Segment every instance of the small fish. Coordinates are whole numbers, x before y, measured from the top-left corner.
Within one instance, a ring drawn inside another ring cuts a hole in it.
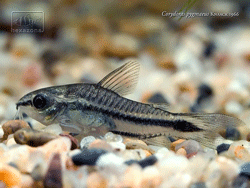
[[[189,113],[174,113],[167,111],[166,104],[149,104],[137,102],[123,97],[123,96],[132,92],[137,83],[139,75],[139,63],[131,61],[113,71],[103,78],[99,83],[95,84],[82,83],[50,87],[37,90],[29,93],[21,98],[16,105],[19,114],[25,113],[29,116],[45,125],[59,123],[63,129],[83,136],[90,135],[99,136],[108,132],[112,132],[123,136],[141,139],[150,144],[165,146],[169,146],[170,142],[169,137],[177,139],[181,138],[197,140],[203,145],[212,148],[216,148],[218,138],[222,138],[219,133],[229,126],[237,126],[245,124],[240,120],[233,117],[221,114]]]

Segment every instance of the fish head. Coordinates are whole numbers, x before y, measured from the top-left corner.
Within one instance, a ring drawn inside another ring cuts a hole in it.
[[[36,120],[45,125],[48,125],[53,123],[56,118],[62,111],[66,107],[66,103],[64,102],[62,98],[58,97],[59,93],[55,91],[51,92],[51,88],[46,88],[38,90],[32,92],[25,95],[16,103],[16,107],[18,111],[19,115],[23,113],[25,113],[30,117]]]

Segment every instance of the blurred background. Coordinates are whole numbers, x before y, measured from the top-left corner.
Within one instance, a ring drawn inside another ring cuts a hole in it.
[[[173,1],[161,0],[157,1],[143,0],[108,0],[104,1],[94,0],[81,0],[29,1],[1,0],[0,6],[0,121],[13,119],[16,113],[15,104],[23,95],[38,88],[82,82],[91,82],[95,83],[102,79],[106,74],[130,60],[137,60],[141,66],[139,82],[135,92],[127,97],[134,100],[153,103],[168,103],[170,111],[179,112],[217,112],[232,115],[240,118],[248,124],[250,123],[250,49],[250,2],[246,0],[231,1],[193,0],[183,0]],[[179,17],[181,12],[186,15]]]

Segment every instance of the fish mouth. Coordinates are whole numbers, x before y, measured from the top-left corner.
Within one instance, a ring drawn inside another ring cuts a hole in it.
[[[18,107],[21,106],[27,106],[32,104],[31,100],[29,100],[24,102],[20,101],[17,103],[16,104],[16,108],[18,111]]]

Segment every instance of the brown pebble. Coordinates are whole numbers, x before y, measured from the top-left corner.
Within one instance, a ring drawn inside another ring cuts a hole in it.
[[[43,145],[48,142],[56,138],[58,138],[58,136],[54,134],[50,133],[42,132],[43,131],[38,131],[30,129],[29,129],[23,128],[25,129],[17,130],[19,131],[15,132],[14,137],[15,141],[19,144],[26,144],[30,146],[35,147]]]
[[[77,149],[78,147],[78,140],[72,136],[68,134],[64,133],[60,134],[60,136],[64,137],[68,137],[71,141],[72,145],[71,146],[71,150]]]
[[[97,172],[94,172],[90,174],[87,180],[87,187],[90,188],[97,188],[95,187],[102,188],[106,188],[107,186],[107,180],[105,178],[104,179],[102,175]]]
[[[58,153],[56,153],[51,160],[48,170],[45,176],[43,181],[44,185],[45,188],[47,187],[48,188],[52,187],[55,188],[59,188],[63,187],[62,182],[62,170],[60,154]]]
[[[109,151],[113,151],[113,148],[110,144],[103,140],[97,139],[96,140],[92,142],[89,146],[89,150],[91,148],[98,148],[103,149]]]
[[[169,57],[165,55],[163,55],[159,58],[159,62],[157,63],[159,67],[169,70],[174,71],[178,70],[177,69],[175,62]]]
[[[173,151],[175,151],[175,149],[176,145],[177,145],[185,141],[184,139],[180,139],[176,141],[171,143],[170,149]]]
[[[30,128],[27,122],[26,122],[22,120],[10,120],[3,124],[2,128],[4,132],[3,139],[4,140],[6,140],[7,139],[9,135],[14,133],[20,129],[25,128]]]

